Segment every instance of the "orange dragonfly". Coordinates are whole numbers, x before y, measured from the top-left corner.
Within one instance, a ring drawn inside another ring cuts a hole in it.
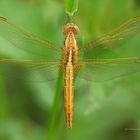
[[[37,71],[33,77],[34,81],[42,81],[39,75],[42,74],[45,76],[45,81],[49,81],[57,79],[59,73],[64,73],[64,104],[66,119],[66,124],[67,128],[72,128],[73,115],[74,101],[74,81],[75,77],[83,78],[87,80],[98,81],[104,81],[139,71],[140,69],[140,56],[132,57],[131,53],[130,55],[131,57],[126,57],[123,53],[122,56],[120,50],[126,42],[139,34],[140,28],[140,17],[135,17],[126,22],[111,32],[104,36],[86,44],[84,47],[78,47],[77,42],[75,37],[80,31],[77,25],[73,23],[69,23],[65,25],[63,29],[64,37],[64,47],[62,48],[57,47],[48,41],[41,39],[35,35],[32,34],[22,28],[18,26],[14,23],[3,17],[0,17],[0,36],[7,40],[16,47],[33,55],[37,55],[40,60],[35,60],[33,56],[31,60],[27,58],[22,59],[18,58],[12,59],[6,58],[2,56],[0,58],[0,65],[1,71],[4,76],[5,72],[5,68],[10,68],[14,64],[22,65],[26,70],[28,74],[28,72]],[[122,52],[126,52],[124,49]]]

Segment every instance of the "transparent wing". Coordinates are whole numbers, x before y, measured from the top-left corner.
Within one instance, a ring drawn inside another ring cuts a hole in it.
[[[12,79],[23,80],[27,82],[45,82],[55,80],[57,79],[58,75],[62,71],[62,65],[60,61],[41,61],[25,60],[7,59],[0,59],[0,76],[4,76],[3,77]]]
[[[16,25],[15,23],[11,22],[5,18],[1,17],[0,18],[0,36],[7,40],[11,43],[16,47],[31,54],[36,55],[37,55],[38,58],[47,58],[47,60],[56,60],[61,57],[61,49],[56,47],[51,43],[45,40],[43,40],[36,36],[26,31],[22,28]]]
[[[79,62],[79,67],[80,65],[79,72],[77,72],[77,76],[81,78],[83,78],[87,80],[100,82],[101,81],[111,80],[118,77],[127,75],[140,71],[140,58],[120,58],[116,59],[109,59],[91,60],[83,61]]]
[[[139,35],[140,35],[140,16],[136,17],[135,17],[126,22],[111,32],[102,37],[88,43],[84,46],[85,47],[80,48],[80,54],[82,57],[80,58],[87,59],[104,59],[117,57],[119,56],[124,57],[124,53],[126,54],[127,49],[124,49],[125,45],[127,48],[129,44],[127,43],[129,42]],[[134,51],[134,46],[135,48],[137,47],[132,45],[131,47]]]

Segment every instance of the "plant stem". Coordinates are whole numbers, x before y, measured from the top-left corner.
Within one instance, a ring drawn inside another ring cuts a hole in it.
[[[49,126],[48,133],[48,140],[55,140],[56,138],[56,133],[55,128],[56,130],[56,125],[58,117],[59,111],[59,103],[61,100],[62,93],[63,89],[62,91],[63,87],[62,85],[63,79],[63,73],[61,72],[60,71],[59,75],[56,85],[56,92],[52,108],[50,116]]]
[[[0,82],[0,119],[2,122],[5,118],[6,120],[6,118],[8,115],[8,109],[9,111],[7,104],[6,97],[5,86],[4,79],[1,75]]]

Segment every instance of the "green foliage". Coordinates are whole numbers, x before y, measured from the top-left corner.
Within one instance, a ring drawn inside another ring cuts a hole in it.
[[[64,0],[65,7],[65,11],[66,13],[70,18],[74,16],[73,15],[77,12],[78,8],[78,6],[79,0]]]

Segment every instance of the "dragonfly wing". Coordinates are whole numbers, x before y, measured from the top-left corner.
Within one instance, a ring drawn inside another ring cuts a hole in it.
[[[131,44],[129,43],[128,45],[128,41],[129,42],[135,38],[139,35],[140,35],[140,16],[133,18],[123,24],[111,32],[110,32],[102,37],[88,43],[84,46],[85,47],[80,48],[80,53],[81,53],[83,57],[81,58],[86,59],[103,59],[112,58],[120,56],[126,57],[128,56],[124,56],[124,52],[126,54],[127,49],[124,49],[124,47],[129,47],[127,46]],[[132,50],[135,50],[133,45],[130,47],[134,49]]]
[[[134,73],[140,71],[140,58],[120,58],[116,59],[103,59],[97,60],[83,61],[79,62],[79,66],[81,67],[77,73],[77,76],[81,78],[83,78],[87,80],[100,82],[115,79],[113,78],[118,78],[122,76],[126,76],[126,75]]]
[[[61,62],[57,61],[42,61],[24,60],[6,59],[0,59],[0,76],[2,76],[8,79],[10,78],[19,80],[23,80],[29,83],[29,82],[33,83],[34,82],[45,82],[52,81],[56,80],[60,72],[62,72],[62,66]]]
[[[11,43],[16,47],[33,55],[37,55],[37,58],[47,58],[47,60],[52,59],[50,60],[55,60],[61,57],[61,49],[54,46],[53,44],[46,40],[41,39],[38,37],[32,34],[20,27],[15,24],[16,23],[11,22],[5,18],[1,17],[0,18],[0,37],[2,37],[7,40]]]

